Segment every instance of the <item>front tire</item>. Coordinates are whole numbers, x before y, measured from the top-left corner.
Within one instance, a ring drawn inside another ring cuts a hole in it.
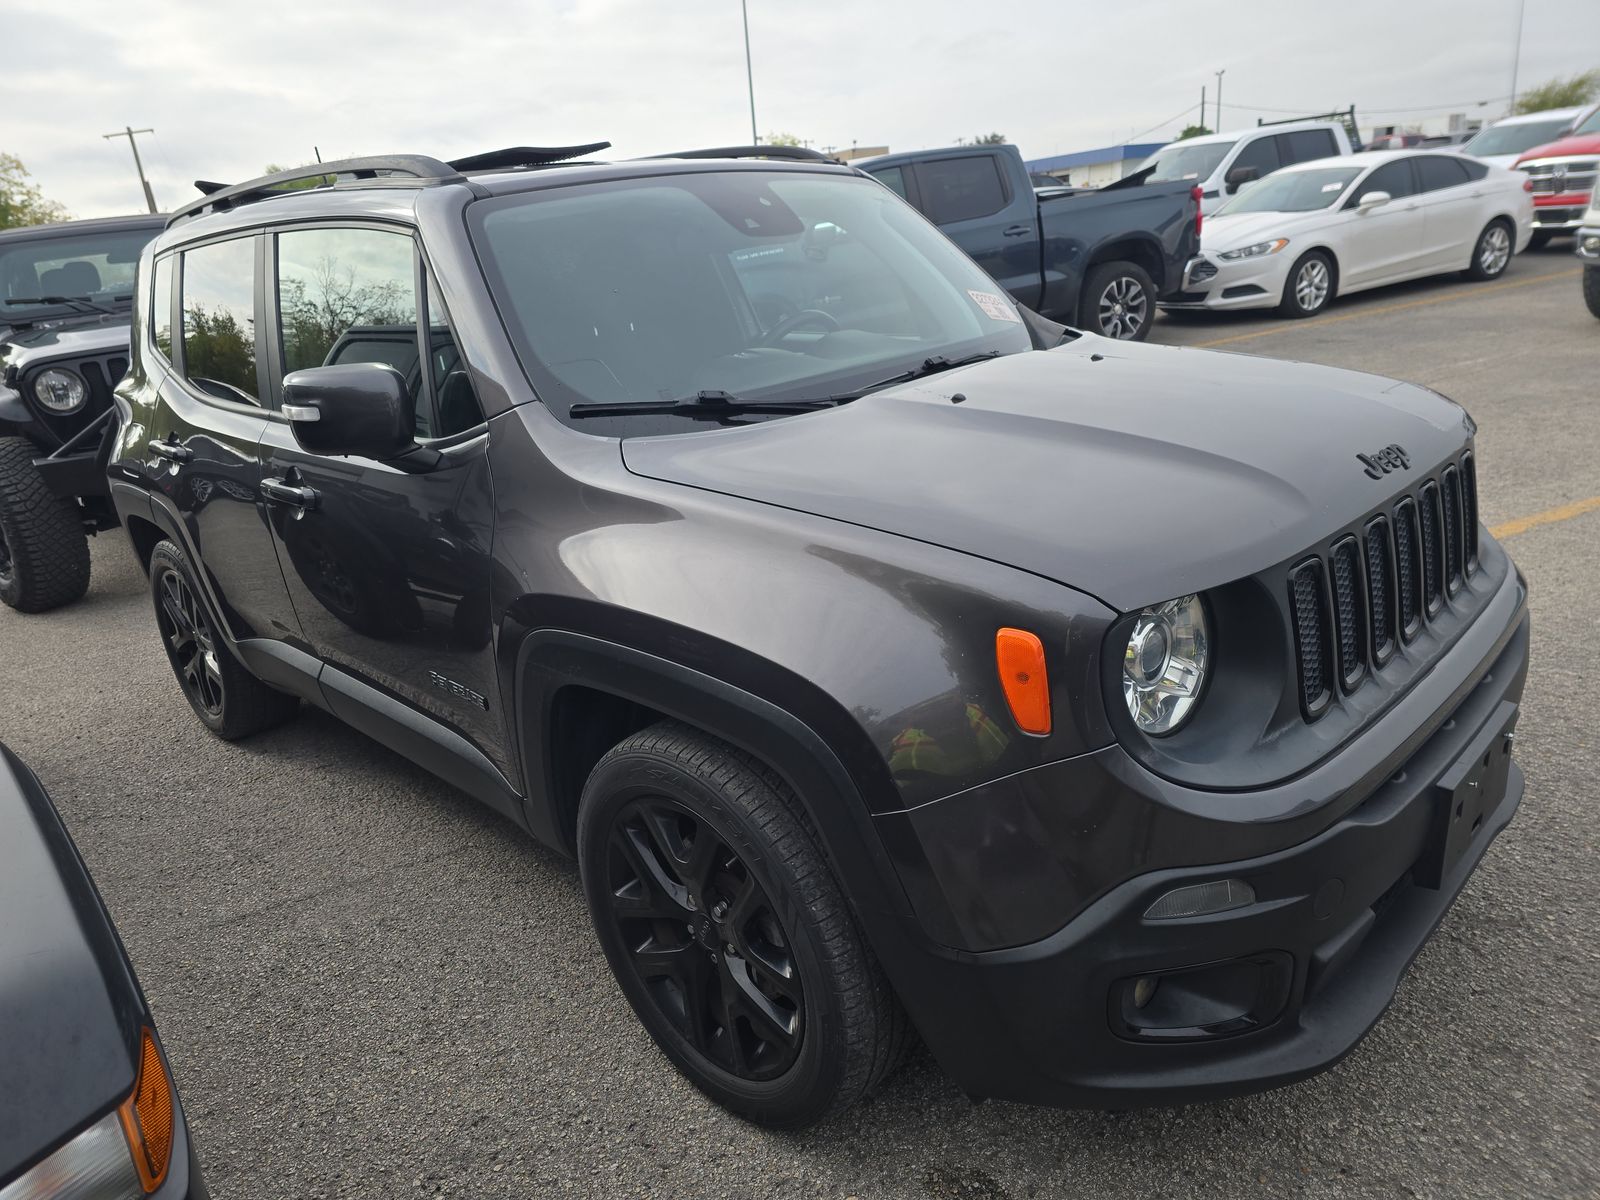
[[[75,501],[52,495],[32,461],[40,454],[29,440],[19,437],[4,437],[0,439],[0,602],[21,612],[42,612],[76,601],[86,593],[90,579],[90,555],[83,520]]]
[[[1118,340],[1143,341],[1147,337],[1153,320],[1156,291],[1150,275],[1140,265],[1127,261],[1113,261],[1096,266],[1088,276],[1080,305],[1079,327]]]
[[[184,552],[176,543],[164,539],[153,550],[149,566],[151,592],[163,645],[180,687],[200,721],[222,740],[236,740],[284,723],[298,712],[299,699],[265,685],[243,666],[222,639]]]
[[[1331,258],[1325,252],[1313,250],[1303,255],[1290,270],[1279,307],[1280,315],[1292,318],[1309,318],[1323,311],[1331,301],[1336,292],[1336,272]]]
[[[578,857],[584,889],[596,933],[621,989],[657,1045],[685,1076],[718,1104],[758,1124],[790,1130],[815,1124],[872,1093],[900,1063],[908,1043],[910,1025],[864,940],[799,804],[780,779],[762,763],[692,728],[666,721],[627,738],[602,757],[585,785],[578,812]]]
[[[1587,307],[1593,316],[1600,319],[1600,267],[1585,267],[1583,275],[1583,293]]]
[[[1477,281],[1493,280],[1505,273],[1515,249],[1514,233],[1510,224],[1502,219],[1490,222],[1482,231],[1473,249],[1471,262],[1464,273],[1467,278]]]
[[[1550,243],[1554,235],[1550,232],[1536,229],[1532,232],[1527,249],[1532,250],[1541,249]]]

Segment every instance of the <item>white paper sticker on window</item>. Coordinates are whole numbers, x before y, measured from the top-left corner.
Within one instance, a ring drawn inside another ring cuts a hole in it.
[[[1021,324],[1021,319],[1009,301],[997,294],[969,289],[968,294],[983,312],[991,319]]]

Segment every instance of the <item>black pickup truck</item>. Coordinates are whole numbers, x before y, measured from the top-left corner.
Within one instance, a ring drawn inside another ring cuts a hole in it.
[[[1184,266],[1199,249],[1199,189],[1186,182],[1148,183],[1139,173],[1101,188],[1037,194],[1017,147],[997,145],[921,151],[875,157],[857,164],[924,213],[1019,302],[1053,319],[1113,338],[1142,341],[1148,334],[1157,298],[1180,289]]]

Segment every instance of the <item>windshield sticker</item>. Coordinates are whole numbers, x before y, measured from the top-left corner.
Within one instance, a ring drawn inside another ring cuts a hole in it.
[[[1009,302],[994,293],[969,289],[968,294],[981,310],[991,319],[1021,324],[1021,319]]]
[[[1325,193],[1342,190],[1345,184],[1341,182],[1327,183],[1321,187],[1321,192]]]

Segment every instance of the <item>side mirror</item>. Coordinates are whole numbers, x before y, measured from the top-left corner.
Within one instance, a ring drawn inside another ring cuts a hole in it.
[[[1378,190],[1364,193],[1359,199],[1357,206],[1360,211],[1366,212],[1389,203],[1392,197],[1388,192]]]
[[[1243,184],[1253,182],[1260,178],[1259,168],[1252,166],[1241,166],[1230,169],[1225,176],[1225,186],[1228,193],[1233,194]]]
[[[308,452],[324,455],[355,455],[380,460],[393,459],[414,447],[414,406],[404,377],[393,367],[382,363],[351,363],[309,368],[291,372],[283,378],[283,413],[289,420],[296,442]]]

